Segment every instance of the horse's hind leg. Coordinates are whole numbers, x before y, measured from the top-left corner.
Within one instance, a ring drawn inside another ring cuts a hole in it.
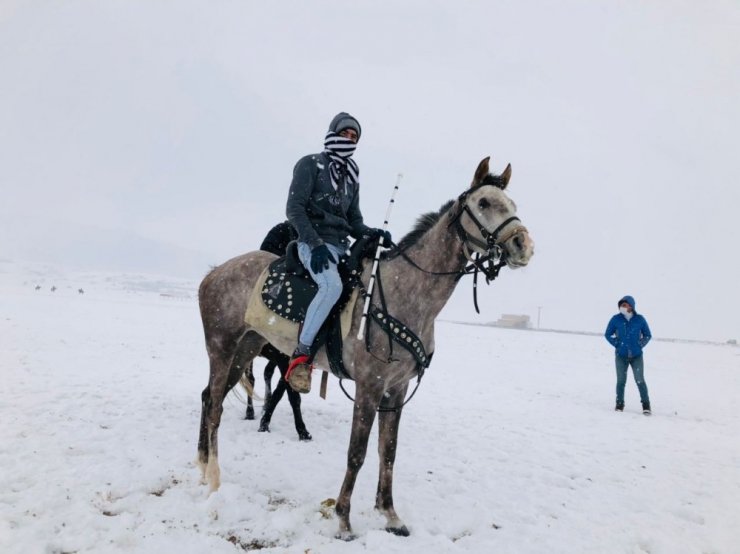
[[[202,407],[198,446],[198,452],[197,463],[201,471],[201,479],[203,483],[211,482],[214,491],[220,482],[218,476],[217,449],[215,441],[216,433],[214,433],[214,414],[218,413],[218,420],[222,409],[223,394],[220,399],[218,394],[214,395],[214,391],[222,390],[225,386],[228,374],[228,369],[233,356],[228,356],[220,351],[220,349],[214,347],[209,349],[209,358],[210,374],[208,386],[203,390],[201,395]]]
[[[196,462],[201,471],[201,481],[205,485],[205,473],[208,462],[209,455],[208,446],[208,429],[207,416],[210,409],[210,386],[207,386],[202,392],[201,398],[202,402],[202,406],[198,445],[198,455]]]
[[[251,394],[247,394],[247,405],[245,417],[246,420],[254,420],[254,412],[253,399]],[[249,365],[245,373],[245,375],[253,390],[254,388],[255,379],[253,371],[253,362],[249,364]]]
[[[264,344],[265,340],[254,332],[250,331],[243,336],[237,346],[235,354],[226,362],[219,357],[211,356],[211,375],[208,388],[210,397],[206,412],[207,442],[205,478],[213,492],[220,487],[220,469],[218,463],[218,431],[223,410],[223,401],[227,393],[240,379],[247,364],[251,362]],[[200,460],[204,460],[201,455]]]
[[[392,492],[394,462],[395,462],[399,426],[401,415],[401,408],[394,411],[379,413],[379,430],[378,447],[380,467],[378,486],[376,497],[376,509],[384,515],[387,521],[386,530],[400,536],[408,536],[410,532],[398,516],[394,508]],[[400,406],[404,400],[408,385],[407,382],[383,399],[388,406]]]

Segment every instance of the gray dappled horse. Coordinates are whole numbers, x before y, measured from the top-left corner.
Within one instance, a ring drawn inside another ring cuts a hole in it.
[[[510,164],[500,176],[490,174],[487,157],[478,166],[471,187],[438,211],[421,217],[415,228],[381,262],[378,269],[389,314],[406,325],[418,336],[428,353],[434,351],[434,322],[471,262],[479,255],[493,257],[495,252],[510,269],[526,266],[533,254],[533,241],[516,216],[516,206],[505,193],[511,174]],[[268,342],[286,354],[292,352],[296,336],[279,336],[268,323],[258,327],[245,324],[245,312],[251,294],[260,294],[253,289],[263,271],[277,256],[263,251],[254,251],[232,259],[217,267],[204,278],[199,288],[199,301],[210,365],[210,379],[202,394],[202,409],[197,462],[212,492],[220,487],[220,470],[218,462],[218,432],[225,394],[240,380],[245,368]],[[347,540],[353,538],[350,522],[350,500],[358,473],[365,459],[371,429],[378,412],[380,468],[375,507],[386,517],[388,532],[406,536],[410,533],[394,509],[392,493],[393,472],[401,410],[410,380],[418,374],[418,362],[411,352],[397,347],[391,361],[383,357],[389,338],[370,321],[369,352],[365,342],[356,338],[364,302],[355,303],[350,334],[344,341],[343,362],[355,382],[356,393],[346,473],[335,505],[340,527],[336,537]],[[329,368],[326,354],[322,347],[314,360],[316,367]],[[362,281],[367,284],[370,276],[370,264],[366,264]],[[378,410],[381,405],[395,410]]]

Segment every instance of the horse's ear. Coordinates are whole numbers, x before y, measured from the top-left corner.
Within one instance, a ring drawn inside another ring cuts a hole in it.
[[[474,187],[482,182],[485,178],[490,172],[489,167],[490,155],[481,161],[478,166],[476,171],[472,182],[471,187]]]
[[[508,184],[512,174],[512,168],[510,163],[509,163],[502,174],[501,177],[503,184],[502,190],[506,188]]]

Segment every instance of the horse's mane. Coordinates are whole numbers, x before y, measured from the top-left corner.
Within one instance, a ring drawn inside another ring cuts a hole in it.
[[[387,259],[391,259],[417,243],[439,220],[454,204],[456,200],[449,200],[443,204],[437,212],[431,212],[423,214],[419,216],[412,230],[408,233],[398,242],[396,247],[383,253],[383,257]],[[506,188],[506,184],[501,176],[490,173],[476,186],[492,185],[503,190]]]
[[[437,212],[431,212],[423,214],[419,216],[413,228],[397,243],[397,247],[387,252],[389,258],[395,257],[399,253],[409,248],[418,242],[439,220],[452,206],[456,200],[449,200],[441,206]]]
[[[488,185],[492,185],[503,190],[507,187],[503,180],[502,176],[489,173],[480,183],[478,186]]]

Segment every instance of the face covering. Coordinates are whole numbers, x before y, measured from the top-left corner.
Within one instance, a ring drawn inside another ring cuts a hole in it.
[[[634,314],[627,309],[629,308],[624,307],[620,307],[620,309],[619,310],[622,315],[624,315],[627,320],[630,320],[633,315]]]
[[[357,146],[355,142],[329,130],[326,136],[324,144],[326,152],[330,159],[329,169],[332,185],[335,190],[339,190],[339,186],[343,184],[346,193],[346,182],[348,181],[353,184],[359,184],[359,169],[357,163],[351,158]]]

